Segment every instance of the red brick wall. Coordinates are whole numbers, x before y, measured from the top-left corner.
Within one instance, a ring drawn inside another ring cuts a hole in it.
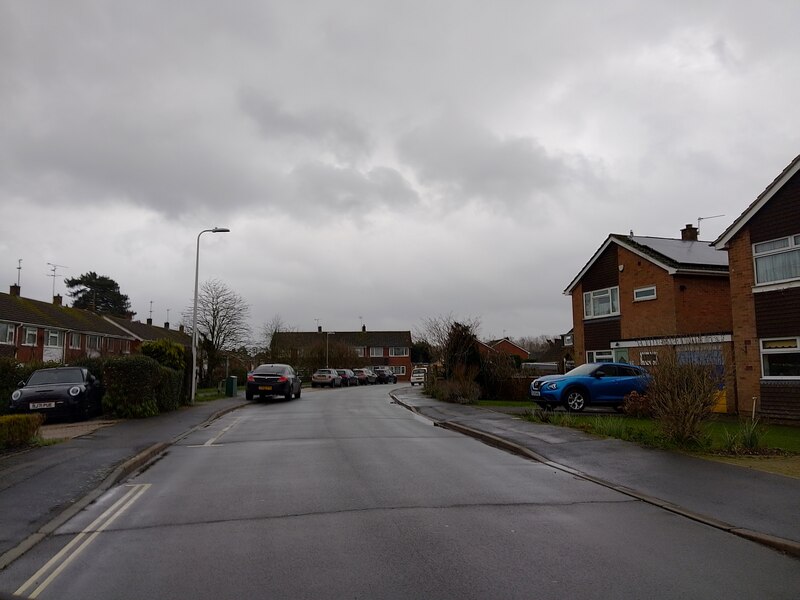
[[[734,356],[736,368],[736,382],[737,410],[743,414],[752,411],[752,398],[760,396],[760,378],[761,374],[760,353],[756,329],[755,311],[752,290],[755,281],[749,229],[745,228],[732,239],[728,249],[730,273],[730,286]]]
[[[674,293],[677,329],[676,333],[685,335],[701,333],[731,332],[732,320],[730,286],[728,277],[674,276]]]
[[[573,335],[574,359],[576,366],[586,362],[585,353],[586,349],[585,344],[585,338],[583,324],[583,286],[579,283],[574,288],[571,294],[573,318]]]
[[[495,350],[501,353],[506,354],[512,356],[518,356],[523,360],[527,360],[529,356],[528,352],[521,349],[514,344],[506,340],[502,340],[493,346]]]
[[[621,334],[623,339],[632,339],[676,334],[675,293],[673,278],[662,268],[620,246],[619,261],[624,268],[620,275],[620,308],[622,317]],[[651,286],[656,285],[656,299],[635,302],[633,298],[634,289]]]

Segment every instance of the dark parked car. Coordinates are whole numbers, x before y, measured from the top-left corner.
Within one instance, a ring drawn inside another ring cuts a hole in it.
[[[355,386],[359,384],[358,378],[352,370],[348,369],[337,369],[338,374],[341,376],[341,386]]]
[[[359,385],[375,384],[377,381],[377,376],[371,370],[364,368],[359,369],[354,369],[354,373],[358,380]]]
[[[247,375],[246,389],[245,394],[247,400],[272,396],[282,396],[287,400],[301,397],[301,379],[291,366],[283,364],[261,364]]]
[[[104,389],[100,382],[85,367],[57,367],[34,371],[26,382],[20,382],[18,388],[11,395],[10,409],[14,412],[38,412],[48,416],[69,417],[75,419],[85,419],[102,412],[102,398]]]
[[[588,404],[608,405],[617,407],[621,405],[626,395],[634,391],[642,394],[646,392],[649,376],[645,370],[640,367],[624,363],[588,363],[579,366],[562,375],[548,375],[535,379],[530,385],[530,396],[540,407],[545,408],[560,405],[571,411],[582,411]]]
[[[371,370],[376,374],[378,383],[396,383],[397,379],[393,372],[387,367],[375,367]]]

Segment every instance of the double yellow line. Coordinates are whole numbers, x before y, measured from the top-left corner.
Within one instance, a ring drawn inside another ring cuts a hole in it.
[[[81,532],[19,588],[15,593],[19,595],[24,595],[26,591],[38,583],[37,587],[29,594],[28,598],[37,598],[68,565],[90,545],[99,534],[107,528],[135,502],[152,484],[135,484],[119,499],[93,522]]]

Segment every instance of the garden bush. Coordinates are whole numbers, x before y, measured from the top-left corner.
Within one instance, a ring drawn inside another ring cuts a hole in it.
[[[183,381],[183,372],[161,365],[159,368],[159,379],[156,388],[156,400],[159,412],[167,412],[177,409],[181,404]]]
[[[622,411],[626,414],[633,417],[640,418],[650,417],[652,414],[648,396],[634,391],[624,397],[622,407]]]
[[[0,416],[0,450],[15,448],[30,445],[38,435],[39,429],[44,420],[44,416],[37,413],[31,414],[9,415]]]
[[[103,400],[104,412],[123,418],[138,418],[154,416],[159,413],[159,406],[157,398],[157,393],[162,377],[159,363],[150,357],[142,356],[132,356],[112,359],[107,362],[104,374],[104,383],[106,390]]]

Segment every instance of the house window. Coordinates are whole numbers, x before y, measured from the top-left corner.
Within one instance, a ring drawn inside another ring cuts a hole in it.
[[[0,343],[5,344],[14,344],[14,325],[7,323],[0,323]]]
[[[61,331],[48,329],[45,332],[45,347],[63,347],[63,335]]]
[[[87,345],[87,349],[94,350],[100,350],[100,337],[96,335],[87,335],[87,339],[86,343]]]
[[[613,362],[613,351],[609,350],[603,350],[599,351],[587,351],[587,362]]]
[[[620,314],[619,303],[619,288],[617,287],[602,289],[583,293],[584,301],[584,317],[588,319]]]
[[[405,357],[409,355],[409,347],[389,347],[389,357]]]
[[[383,357],[384,355],[384,348],[382,347],[371,347],[370,350],[370,357]]]
[[[70,334],[69,345],[70,349],[80,349],[81,335],[82,334],[74,332]]]
[[[361,346],[363,347],[355,347],[355,352],[358,357],[363,358],[365,355],[365,347]]]
[[[114,351],[115,341],[113,338],[106,338],[106,348],[108,352],[112,352]]]
[[[394,375],[405,375],[406,373],[406,367],[404,366],[391,366],[389,367]]]
[[[791,338],[760,340],[762,364],[762,374],[764,378],[800,378],[800,338],[795,337]]]
[[[638,288],[634,290],[633,294],[634,296],[634,301],[642,301],[656,299],[656,286],[650,286],[648,287]]]
[[[640,352],[640,364],[643,365],[653,366],[658,364],[657,352],[654,351],[650,352]]]
[[[753,255],[755,264],[756,284],[766,284],[800,279],[800,234],[760,243],[753,244]]]
[[[29,346],[37,346],[37,336],[38,332],[37,328],[33,327],[25,327],[25,338],[24,345]]]
[[[566,334],[563,339],[565,340],[563,342],[564,346],[573,346],[574,344],[574,335],[572,334]]]
[[[123,354],[129,354],[130,352],[130,340],[122,340],[121,343],[121,350]]]

